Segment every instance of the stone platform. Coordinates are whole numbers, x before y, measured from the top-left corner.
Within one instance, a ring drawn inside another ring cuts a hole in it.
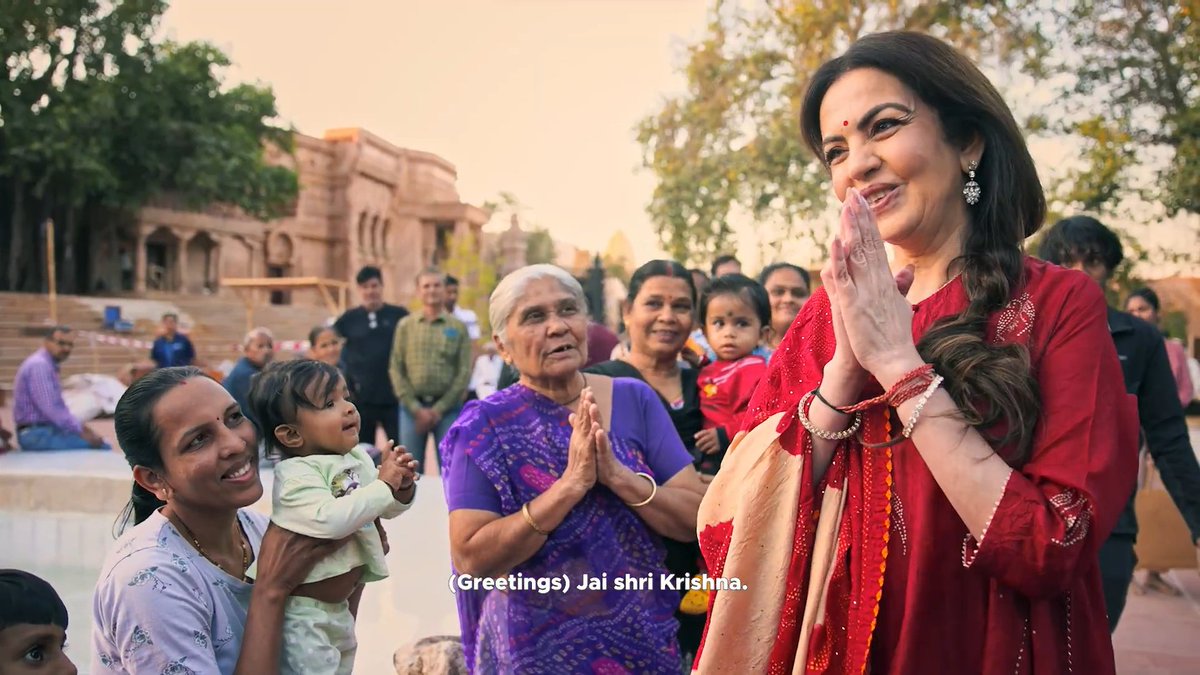
[[[0,456],[0,567],[19,567],[46,577],[62,594],[72,617],[68,652],[84,674],[88,672],[91,591],[106,551],[112,543],[112,526],[130,491],[130,470],[117,452],[80,451],[52,453],[16,453]],[[400,517],[385,523],[392,549],[388,559],[391,577],[368,587],[359,611],[359,655],[354,672],[370,675],[395,673],[392,658],[397,647],[428,636],[459,634],[455,603],[447,585],[449,569],[448,521],[440,479],[427,475],[421,481],[415,506]],[[1113,639],[1119,674],[1156,675],[1200,673],[1200,575],[1193,569],[1171,571],[1165,578],[1183,592],[1178,598],[1157,593],[1141,594],[1131,590],[1125,614]],[[111,421],[98,421],[98,430],[111,437]],[[270,495],[271,472],[263,471],[265,495]],[[1200,428],[1192,427],[1193,447],[1200,447]],[[254,506],[266,512],[269,496]]]
[[[50,453],[17,453],[0,456],[0,567],[24,568],[49,580],[63,597],[71,617],[68,652],[83,674],[88,673],[92,589],[107,551],[111,548],[113,524],[130,493],[130,471],[122,456],[114,452],[77,451]],[[357,634],[359,643],[355,674],[379,675],[394,674],[393,656],[398,646],[432,635],[459,634],[455,600],[448,588],[449,570],[448,520],[440,479],[427,475],[420,481],[415,506],[398,518],[384,522],[391,545],[388,561],[391,577],[368,586],[359,609]],[[267,468],[262,473],[266,496],[252,508],[268,513],[273,476]]]

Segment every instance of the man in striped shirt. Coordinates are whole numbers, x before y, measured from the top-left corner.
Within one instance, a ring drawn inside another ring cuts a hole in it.
[[[74,346],[74,333],[67,326],[56,326],[47,330],[43,347],[25,360],[18,370],[14,383],[14,407],[13,414],[19,446],[25,451],[85,449],[90,448],[111,449],[106,442],[71,413],[63,397],[59,371],[59,365],[69,357]]]

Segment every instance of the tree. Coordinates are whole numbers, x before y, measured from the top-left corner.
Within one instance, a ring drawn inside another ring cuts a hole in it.
[[[501,190],[495,199],[485,201],[482,208],[489,213],[494,214],[498,212],[505,212],[519,215],[525,208],[525,206],[514,193]]]
[[[637,136],[644,149],[644,167],[654,172],[658,182],[647,210],[665,249],[679,261],[696,265],[732,248],[732,218],[747,217],[756,222],[756,231],[776,244],[801,235],[823,244],[828,226],[811,220],[798,229],[797,222],[822,215],[828,200],[826,169],[804,148],[798,132],[799,109],[809,74],[860,36],[881,30],[902,28],[924,30],[954,42],[974,54],[989,52],[1000,58],[1021,57],[1038,52],[1040,35],[1012,22],[1013,8],[1024,2],[920,2],[895,0],[885,3],[856,0],[831,6],[811,1],[774,1],[746,9],[740,4],[716,0],[705,37],[689,48],[684,72],[688,91],[665,101],[659,111],[638,123]]]
[[[294,171],[265,163],[266,143],[289,152],[293,149],[293,131],[270,123],[277,117],[274,95],[268,87],[246,84],[225,88],[222,71],[231,64],[219,49],[204,43],[177,44],[168,42],[159,46],[146,70],[126,70],[113,79],[111,86],[130,114],[115,120],[110,134],[113,141],[110,159],[122,181],[115,200],[119,206],[138,206],[157,196],[167,195],[177,198],[187,208],[201,208],[217,202],[234,205],[253,217],[268,219],[286,214],[298,192],[298,181]]]
[[[629,283],[631,275],[623,259],[622,260],[614,261],[606,257],[603,260],[604,268],[606,276],[618,279],[625,284]]]
[[[158,0],[0,0],[0,45],[7,55],[7,79],[0,81],[0,238],[12,243],[1,285],[16,290],[35,290],[40,284],[39,224],[49,216],[62,223],[59,256],[64,291],[77,291],[89,257],[76,255],[86,247],[87,225],[95,226],[105,213],[132,213],[152,199],[167,197],[195,209],[220,201],[261,219],[283,214],[294,201],[299,187],[294,172],[265,163],[265,144],[291,149],[291,131],[272,124],[277,115],[271,89],[254,85],[223,86],[223,70],[230,62],[219,50],[201,43],[181,45],[153,41],[165,2]]]
[[[528,234],[526,242],[526,265],[546,263],[554,264],[557,259],[556,246],[548,230],[542,227],[534,227]]]
[[[986,66],[999,67],[1006,77],[1021,73],[1034,79],[1032,86],[1053,91],[1049,104],[1028,118],[1029,133],[1067,139],[1081,147],[1077,163],[1050,187],[1053,210],[1108,212],[1131,196],[1164,205],[1160,212],[1139,207],[1131,216],[1142,223],[1169,213],[1200,213],[1200,42],[1196,0],[1091,0],[1069,3],[1042,0],[991,2],[846,2],[833,7],[816,2],[774,1],[753,10],[717,0],[705,37],[688,49],[686,67],[687,93],[666,100],[659,111],[638,123],[637,132],[644,151],[644,164],[658,180],[648,211],[667,250],[681,261],[698,262],[732,246],[731,218],[750,218],[766,249],[776,249],[785,240],[804,237],[823,245],[828,232],[826,171],[801,145],[797,121],[808,74],[863,34],[893,28],[922,30],[948,40]]]
[[[465,236],[456,236],[451,239],[447,258],[444,265],[444,271],[460,280],[458,300],[458,305],[473,310],[479,318],[481,334],[481,340],[490,339],[491,329],[488,312],[488,301],[498,282],[496,269],[482,257],[482,248],[477,232],[472,232]]]
[[[1196,260],[1200,237],[1181,251],[1152,251],[1137,245],[1136,227],[1173,215],[1200,213],[1200,30],[1200,5],[1194,1],[1091,0],[1063,8],[1051,5],[1043,10],[1039,31],[1058,40],[1058,47],[1026,66],[1028,72],[1062,81],[1058,95],[1034,121],[1033,130],[1040,135],[1060,135],[1081,145],[1081,162],[1051,186],[1051,208],[1059,212],[1086,211],[1098,214],[1108,221],[1135,225],[1124,233],[1137,261]]]
[[[96,161],[96,146],[80,148],[73,143],[81,136],[70,125],[79,116],[58,112],[58,108],[91,100],[91,92],[79,93],[82,82],[105,76],[138,57],[155,29],[155,20],[166,7],[162,0],[127,0],[113,3],[96,0],[0,0],[0,53],[5,54],[6,77],[0,80],[0,175],[7,208],[0,220],[0,241],[11,241],[5,281],[9,288],[32,287],[38,280],[37,224],[47,215],[46,195],[55,196],[63,178],[79,181],[91,176],[103,183],[102,172],[72,171]],[[74,201],[87,187],[69,184],[67,202]],[[78,152],[78,161],[65,155]]]

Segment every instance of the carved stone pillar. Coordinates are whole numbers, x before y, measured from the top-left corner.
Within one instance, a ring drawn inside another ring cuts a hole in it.
[[[434,262],[437,246],[437,224],[431,221],[421,221],[420,226],[420,260],[413,273],[419,272],[421,269],[430,265]]]
[[[137,231],[137,235],[135,249],[135,268],[134,272],[135,282],[135,291],[139,294],[146,294],[147,258],[146,252],[147,240],[147,234],[140,226]]]
[[[190,277],[188,267],[188,242],[197,234],[193,231],[172,230],[177,239],[175,274],[171,275],[175,279],[174,291],[180,293],[191,293],[190,283]]]
[[[224,237],[218,235],[210,234],[213,244],[208,257],[208,271],[206,280],[214,294],[218,291],[220,287],[221,272],[220,259],[222,248],[225,241]]]
[[[260,239],[246,239],[250,252],[249,276],[257,278],[265,276],[265,248],[264,241]]]

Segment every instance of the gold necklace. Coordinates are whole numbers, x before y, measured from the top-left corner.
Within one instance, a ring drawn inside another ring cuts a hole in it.
[[[242,552],[242,570],[239,576],[226,569],[206,553],[194,534],[178,514],[173,514],[178,522],[184,529],[186,534],[191,540],[195,548],[204,558],[224,572],[228,574],[244,581],[246,572],[249,566],[249,553],[243,537],[241,535],[239,527],[235,519],[235,530]]]

